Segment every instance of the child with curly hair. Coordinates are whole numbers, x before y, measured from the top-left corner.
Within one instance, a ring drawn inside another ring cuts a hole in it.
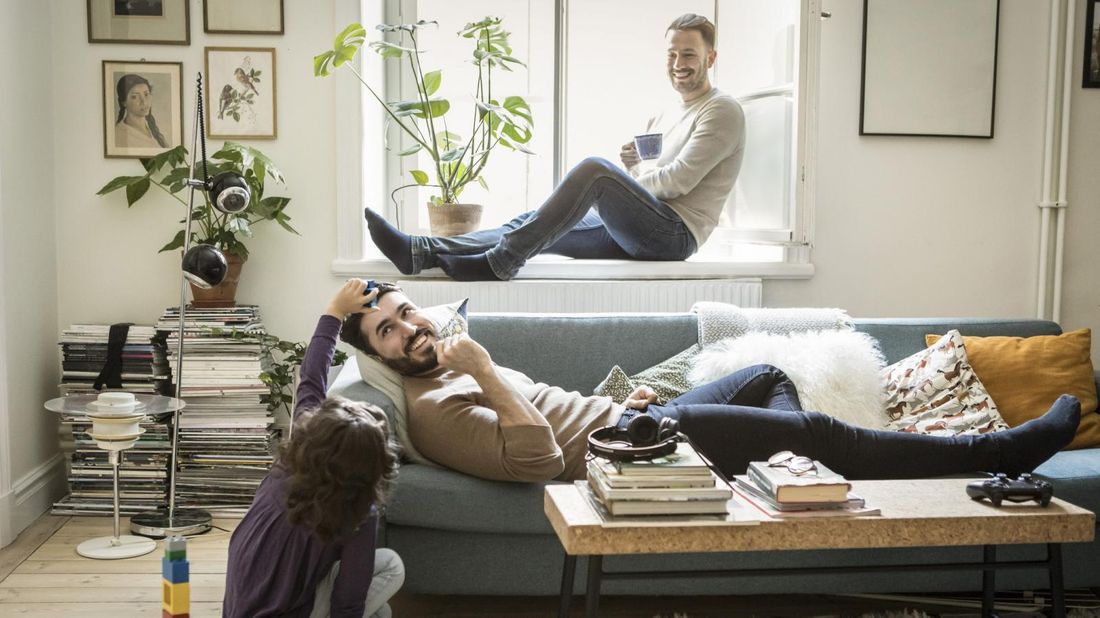
[[[392,549],[375,549],[379,506],[384,504],[389,483],[396,475],[398,458],[396,447],[389,437],[385,415],[378,407],[337,397],[325,398],[327,378],[341,324],[351,314],[375,310],[366,307],[378,293],[376,289],[365,295],[366,283],[352,278],[339,289],[320,318],[302,363],[292,436],[282,447],[278,460],[261,485],[250,508],[231,536],[223,611],[225,617],[257,618],[266,616],[354,618],[391,616],[387,602],[404,582],[404,566]]]

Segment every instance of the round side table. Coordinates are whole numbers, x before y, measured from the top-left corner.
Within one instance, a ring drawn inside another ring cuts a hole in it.
[[[88,558],[105,560],[131,558],[152,552],[157,547],[154,540],[140,536],[120,534],[119,471],[123,451],[132,447],[144,431],[138,424],[148,415],[164,414],[183,408],[185,403],[178,399],[157,395],[138,394],[133,396],[133,404],[115,405],[104,404],[97,394],[74,395],[52,399],[45,403],[46,409],[53,412],[88,417],[94,424],[88,433],[96,442],[98,447],[106,451],[112,471],[113,483],[113,536],[90,539],[79,544],[76,549],[78,554]]]

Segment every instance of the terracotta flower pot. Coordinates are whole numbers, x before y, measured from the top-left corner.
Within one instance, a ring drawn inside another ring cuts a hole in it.
[[[233,254],[225,254],[228,267],[226,276],[222,283],[209,289],[203,289],[191,284],[191,289],[193,301],[191,306],[199,308],[209,308],[232,307],[236,306],[235,297],[242,267],[245,259]]]
[[[483,207],[479,204],[446,204],[439,206],[429,204],[427,206],[429,215],[430,229],[433,236],[456,236],[479,230]]]

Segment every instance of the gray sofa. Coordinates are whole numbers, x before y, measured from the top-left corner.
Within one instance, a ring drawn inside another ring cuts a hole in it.
[[[385,517],[383,542],[401,555],[408,571],[404,589],[414,593],[474,595],[557,595],[564,555],[543,513],[543,485],[485,481],[446,469],[409,464],[403,466]],[[469,321],[470,334],[487,348],[497,363],[524,372],[534,379],[589,394],[616,363],[630,375],[683,351],[696,341],[696,320],[693,314],[549,315],[527,314],[472,314]],[[604,582],[604,594],[749,594],[797,591],[810,593],[979,590],[979,574],[946,572],[898,574],[886,572],[859,576],[748,577],[735,580],[620,580]],[[824,565],[852,565],[979,560],[980,548],[943,548],[745,553],[608,558],[603,563],[608,570],[643,569],[761,568]],[[875,337],[891,363],[924,348],[924,335],[957,328],[965,335],[984,336],[1001,335],[1024,336],[1060,334],[1057,323],[1036,320],[930,319],[856,319],[856,328]],[[1093,511],[1100,511],[1100,449],[1064,451],[1038,469],[1038,473],[1055,483],[1055,495]],[[1100,541],[1064,547],[1065,582],[1068,587],[1100,586]],[[392,402],[360,379],[352,358],[335,379],[329,393],[372,402],[393,413]],[[1019,589],[1047,587],[1042,571],[1009,571],[998,575],[998,587]],[[1041,557],[1042,547],[1017,547],[1000,551],[998,557]],[[578,565],[575,592],[584,590],[584,562]]]

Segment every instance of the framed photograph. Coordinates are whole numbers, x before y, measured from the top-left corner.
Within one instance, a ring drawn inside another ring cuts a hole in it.
[[[110,61],[106,60],[102,62],[103,80],[104,156],[110,158],[146,158],[183,144],[182,87],[182,62]]]
[[[88,39],[90,43],[157,44],[190,45],[189,0],[87,0]]]
[[[1087,0],[1086,30],[1084,40],[1083,79],[1083,88],[1100,88],[1100,13],[1095,9],[1100,0]]]
[[[999,0],[922,0],[918,2],[891,0],[864,0],[862,79],[861,84],[860,134],[984,138],[993,138],[999,14]]]
[[[277,136],[276,115],[275,48],[246,48],[206,47],[205,52],[206,124],[208,136],[220,138],[273,139]]]
[[[205,33],[228,34],[284,34],[283,17],[283,0],[206,0],[203,4],[203,19]]]

